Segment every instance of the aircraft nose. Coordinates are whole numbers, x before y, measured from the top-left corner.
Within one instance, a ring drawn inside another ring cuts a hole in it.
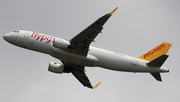
[[[9,35],[10,34],[6,34],[3,36],[4,40],[8,41]]]
[[[8,34],[3,35],[4,40],[10,43],[14,42],[13,41],[13,35],[10,33],[6,33]]]

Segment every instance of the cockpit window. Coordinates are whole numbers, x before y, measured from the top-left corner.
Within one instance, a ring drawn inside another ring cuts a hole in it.
[[[15,33],[19,33],[19,31],[14,31]]]

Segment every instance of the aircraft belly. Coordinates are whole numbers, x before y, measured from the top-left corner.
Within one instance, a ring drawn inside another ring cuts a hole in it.
[[[79,65],[86,66],[95,66],[95,63],[99,62],[97,61],[99,60],[95,57],[89,54],[88,53],[87,57],[81,55],[73,54],[75,53],[70,53],[61,49],[53,47],[52,45],[50,48],[50,50],[52,53],[51,55],[56,58],[60,59],[61,61],[68,62]]]
[[[105,54],[101,53],[97,53],[93,56],[96,56],[98,58],[99,62],[98,61],[97,66],[107,69],[112,70],[118,71],[133,72],[158,72],[159,70],[160,69],[152,68],[147,67],[146,62],[138,59],[137,58],[125,55],[122,56],[110,55]]]
[[[126,70],[127,70],[128,65],[130,67],[131,67],[130,64],[131,63],[127,60],[123,58],[116,56],[106,54],[100,53],[95,53],[97,54],[93,56],[96,56],[98,58],[99,62],[98,61],[97,66],[108,69],[113,70],[121,71]]]
[[[106,60],[102,59],[102,64],[101,62],[99,66],[107,69],[119,71],[130,71],[130,68],[133,67],[129,64],[131,63],[126,60],[122,60],[121,58],[118,58],[114,59],[110,59],[108,62],[108,59],[104,59]],[[108,58],[110,58],[109,56]]]

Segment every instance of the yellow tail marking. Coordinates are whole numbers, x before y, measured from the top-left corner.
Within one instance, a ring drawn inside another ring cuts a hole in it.
[[[101,83],[102,82],[98,82],[94,87],[93,85],[93,89],[96,89]]]
[[[163,42],[163,43],[157,46],[151,50],[139,57],[139,58],[147,61],[151,61],[164,54],[168,54],[167,53],[170,48],[172,44],[171,44],[167,42]]]
[[[112,10],[109,14],[113,15],[112,14],[119,8],[117,6],[116,8]]]

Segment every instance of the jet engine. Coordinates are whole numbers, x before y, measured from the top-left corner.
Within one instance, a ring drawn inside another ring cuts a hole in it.
[[[48,71],[55,73],[57,73],[62,74],[64,69],[64,65],[65,64],[61,63],[50,62],[49,65]]]
[[[67,46],[71,46],[70,45],[69,41],[59,38],[54,38],[53,46],[57,48],[63,49],[67,49],[69,47]]]

